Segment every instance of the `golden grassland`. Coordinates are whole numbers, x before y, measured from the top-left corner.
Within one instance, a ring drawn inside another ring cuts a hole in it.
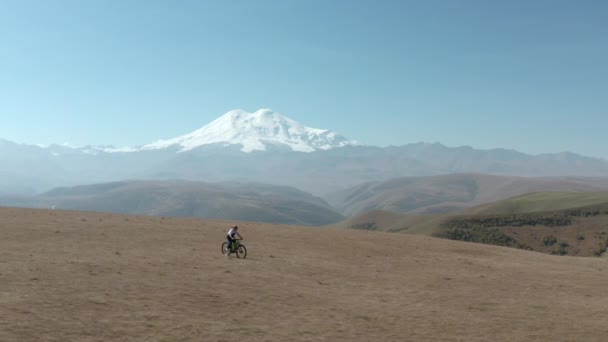
[[[608,259],[569,257],[406,234],[272,225],[238,222],[250,255],[244,260],[221,255],[220,246],[228,226],[235,222],[24,209],[0,208],[0,341],[440,341],[604,341],[608,333]]]

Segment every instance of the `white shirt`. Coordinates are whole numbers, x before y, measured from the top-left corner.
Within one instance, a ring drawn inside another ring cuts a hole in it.
[[[227,235],[231,237],[232,238],[234,238],[235,234],[237,234],[237,230],[236,230],[233,228],[232,228],[228,231]]]

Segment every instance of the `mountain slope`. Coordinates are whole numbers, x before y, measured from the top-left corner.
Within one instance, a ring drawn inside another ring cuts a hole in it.
[[[168,140],[163,140],[143,146],[141,150],[165,149],[171,147],[178,146],[182,152],[206,145],[214,144],[241,145],[241,151],[245,152],[260,151],[265,151],[268,145],[274,145],[285,146],[294,151],[303,152],[311,152],[317,150],[324,150],[356,144],[356,142],[347,140],[346,138],[328,130],[318,129],[306,127],[300,123],[267,109],[260,109],[252,114],[242,110],[233,110],[200,129],[189,134]]]
[[[36,197],[0,197],[0,204],[27,207],[37,207],[134,214],[201,217],[307,225],[323,225],[339,221],[344,218],[321,199],[293,188],[258,184],[236,183],[206,183],[179,181],[128,181],[63,188],[58,188]]]

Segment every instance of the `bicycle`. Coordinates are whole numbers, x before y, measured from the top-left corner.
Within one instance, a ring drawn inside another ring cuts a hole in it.
[[[223,242],[221,247],[222,253],[223,254],[228,256],[231,254],[235,253],[237,257],[237,258],[241,258],[245,259],[247,255],[247,251],[246,247],[242,244],[239,241],[243,239],[235,239],[234,243],[233,244],[232,249],[228,250],[228,242]]]

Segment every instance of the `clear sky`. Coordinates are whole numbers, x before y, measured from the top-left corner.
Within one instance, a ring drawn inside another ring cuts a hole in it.
[[[251,111],[266,107],[313,127],[332,129],[352,139],[378,146],[399,145],[420,141],[444,143],[449,146],[469,145],[479,148],[505,147],[531,153],[571,151],[608,159],[608,1],[515,0],[507,1],[422,0],[418,1],[349,0],[163,1],[60,1],[0,0],[0,138],[27,143],[113,144],[119,146],[143,144],[193,131],[233,108]]]

